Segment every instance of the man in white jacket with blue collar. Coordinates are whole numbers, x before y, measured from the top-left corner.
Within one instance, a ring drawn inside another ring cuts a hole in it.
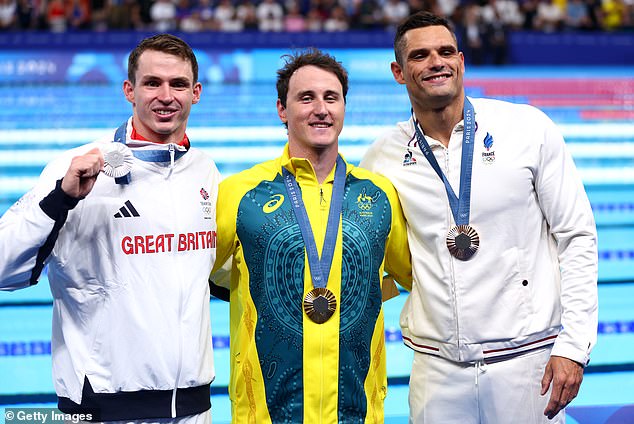
[[[133,107],[133,116],[105,139],[71,150],[47,165],[35,187],[8,210],[0,220],[0,289],[13,290],[36,284],[46,264],[53,300],[53,324],[52,345],[53,375],[60,410],[88,421],[143,421],[161,419],[199,423],[210,423],[210,384],[214,377],[207,278],[215,258],[215,210],[219,172],[210,157],[190,146],[185,131],[192,104],[198,103],[203,88],[198,80],[198,64],[190,47],[178,37],[162,34],[144,40],[130,53],[127,79],[123,85],[124,94]]]
[[[402,312],[401,323],[404,343],[415,351],[410,384],[410,422],[440,424],[521,423],[564,422],[564,407],[577,395],[591,350],[596,341],[597,319],[597,240],[594,219],[583,185],[558,129],[546,115],[534,107],[487,99],[466,98],[463,85],[464,57],[458,49],[456,38],[447,20],[424,12],[412,15],[398,27],[395,38],[396,61],[390,65],[396,82],[406,86],[412,108],[412,118],[380,137],[368,150],[360,165],[387,176],[397,189],[408,223],[408,234],[413,266],[413,287]]]

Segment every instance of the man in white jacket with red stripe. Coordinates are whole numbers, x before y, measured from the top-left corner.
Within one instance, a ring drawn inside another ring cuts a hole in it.
[[[127,79],[123,85],[124,94],[133,106],[133,117],[105,139],[71,150],[46,166],[36,186],[6,212],[0,220],[0,289],[13,290],[36,284],[46,263],[53,300],[53,323],[52,346],[53,376],[60,410],[88,421],[122,421],[172,419],[176,422],[210,423],[210,384],[214,376],[209,310],[209,288],[207,278],[214,261],[216,229],[215,211],[219,173],[213,161],[205,153],[190,147],[185,132],[191,106],[199,101],[202,87],[198,79],[198,65],[191,48],[179,38],[164,33],[144,40],[130,54]]]
[[[412,118],[382,136],[371,147],[360,164],[391,179],[398,192],[408,223],[408,235],[412,257],[414,285],[400,316],[404,342],[415,351],[410,384],[410,422],[439,424],[564,422],[564,407],[576,396],[596,338],[597,322],[597,250],[596,229],[590,205],[575,166],[554,123],[537,108],[494,100],[466,98],[463,85],[464,59],[448,21],[423,12],[411,16],[398,27],[395,38],[396,61],[390,65],[396,81],[406,86],[412,107]]]

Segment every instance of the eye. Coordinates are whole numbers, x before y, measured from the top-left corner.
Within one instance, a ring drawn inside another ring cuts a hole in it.
[[[301,95],[300,101],[305,102],[303,103],[307,103],[311,101],[312,101],[312,96],[306,95],[302,96]]]
[[[171,85],[174,88],[181,89],[185,89],[189,87],[189,83],[186,81],[177,80],[172,82]]]
[[[147,80],[144,85],[148,86],[149,87],[158,87],[159,85],[160,84],[156,81],[154,80]]]

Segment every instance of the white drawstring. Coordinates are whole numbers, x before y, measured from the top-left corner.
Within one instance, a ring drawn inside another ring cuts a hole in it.
[[[475,383],[476,387],[478,386],[479,378],[479,374],[481,373],[485,373],[486,371],[486,365],[484,361],[477,361],[475,364]]]

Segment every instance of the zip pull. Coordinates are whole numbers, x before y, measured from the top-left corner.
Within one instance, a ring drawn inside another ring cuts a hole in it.
[[[172,168],[174,167],[175,155],[175,148],[173,143],[170,143],[168,147],[170,154],[170,159],[171,163],[170,164],[170,168]]]
[[[323,188],[320,187],[320,204],[321,206],[325,206],[327,202],[325,200],[323,192]]]
[[[175,157],[175,147],[173,143],[168,144],[168,150],[170,154],[170,161],[169,172],[167,176],[166,175],[166,179],[170,177],[172,173],[174,167]]]

